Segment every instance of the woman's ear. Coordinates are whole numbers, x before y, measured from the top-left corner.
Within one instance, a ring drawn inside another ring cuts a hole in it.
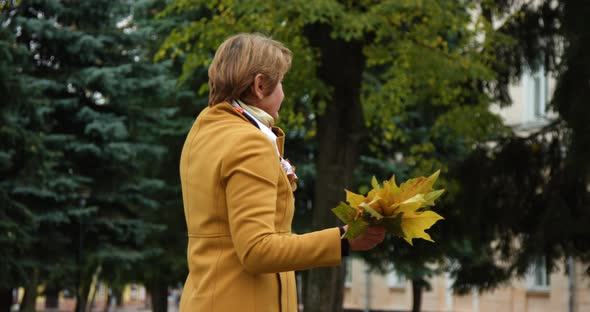
[[[261,100],[264,98],[263,85],[264,76],[261,74],[257,74],[255,77],[253,87],[253,93],[256,97],[257,99]]]

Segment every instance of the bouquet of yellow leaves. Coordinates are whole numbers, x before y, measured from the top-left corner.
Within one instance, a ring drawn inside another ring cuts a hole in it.
[[[435,200],[443,194],[444,189],[436,190],[432,188],[439,175],[440,169],[430,176],[411,179],[398,186],[395,181],[395,175],[389,180],[384,181],[381,186],[373,176],[371,184],[373,189],[365,196],[346,190],[346,203],[342,202],[336,208],[332,209],[336,216],[348,225],[348,229],[343,238],[353,239],[365,231],[369,226],[376,225],[383,226],[390,233],[403,238],[411,245],[414,238],[420,238],[434,242],[425,230],[444,217],[429,209],[435,205]]]

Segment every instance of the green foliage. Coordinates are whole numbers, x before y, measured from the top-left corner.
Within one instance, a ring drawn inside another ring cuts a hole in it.
[[[167,152],[159,162],[160,166],[150,168],[149,173],[163,183],[149,193],[153,193],[159,208],[143,214],[143,220],[164,225],[161,230],[152,232],[146,238],[145,247],[154,250],[139,263],[123,268],[119,265],[119,277],[113,275],[112,279],[123,278],[142,282],[152,291],[157,287],[177,286],[185,280],[187,271],[186,260],[186,225],[182,208],[182,197],[178,169],[181,149],[186,135],[199,110],[207,103],[206,98],[197,98],[193,90],[198,88],[202,74],[196,74],[179,87],[176,78],[181,73],[181,63],[165,61],[160,64],[170,67],[170,72],[165,77],[169,83],[166,88],[171,95],[162,105],[158,113],[151,116],[151,120],[159,122],[159,126],[155,128],[146,124],[146,140],[162,143]],[[166,5],[165,1],[149,1],[136,2],[133,7],[133,21],[128,25],[145,35],[146,58],[151,60],[168,32],[174,26],[180,23],[179,18],[168,17],[156,19],[154,18]]]
[[[461,163],[457,164],[452,171],[462,187],[456,191],[453,203],[457,209],[474,211],[479,218],[469,218],[464,222],[465,226],[450,233],[459,242],[451,246],[456,251],[461,265],[453,270],[457,278],[455,287],[464,293],[474,286],[490,288],[503,279],[516,275],[523,275],[536,258],[543,256],[552,271],[567,255],[588,263],[588,232],[584,227],[590,220],[587,208],[590,197],[589,182],[588,149],[580,146],[590,144],[588,124],[588,106],[572,94],[588,93],[588,85],[577,81],[586,81],[590,74],[588,61],[581,52],[587,44],[588,30],[582,26],[588,7],[575,2],[554,3],[543,1],[535,5],[510,6],[490,5],[487,18],[505,18],[505,23],[498,29],[501,33],[511,36],[517,44],[506,47],[494,47],[488,52],[498,55],[492,66],[498,74],[496,80],[489,83],[490,89],[500,103],[510,101],[507,92],[510,81],[517,79],[525,71],[538,69],[542,65],[558,83],[550,103],[556,119],[525,137],[511,135],[488,146],[480,146]],[[472,274],[471,269],[493,277],[484,282],[479,275]],[[484,254],[492,254],[503,261],[503,265],[499,265]],[[474,236],[473,231],[479,234],[469,241],[465,238]],[[466,257],[468,252],[473,252],[474,257]]]
[[[447,205],[443,205],[440,212],[452,226],[433,228],[433,236],[445,237],[446,245],[440,250],[427,250],[409,251],[384,245],[381,252],[395,258],[396,268],[411,277],[415,277],[416,260],[444,251],[445,260],[439,263],[443,269],[450,271],[455,280],[454,288],[463,294],[476,287],[482,290],[492,289],[516,275],[522,276],[537,257],[544,256],[552,270],[568,255],[588,263],[587,231],[582,228],[589,220],[587,210],[589,194],[588,187],[589,172],[587,163],[588,149],[580,146],[590,143],[588,139],[587,105],[570,95],[586,93],[589,86],[575,81],[586,81],[588,76],[587,64],[581,53],[587,30],[580,26],[584,8],[574,3],[554,5],[547,1],[535,6],[500,6],[488,3],[482,4],[482,24],[490,24],[491,19],[502,19],[505,23],[497,29],[500,37],[509,38],[504,45],[484,43],[482,57],[497,74],[493,79],[476,81],[479,91],[482,87],[499,103],[509,103],[507,92],[510,82],[519,78],[523,71],[537,68],[542,65],[557,78],[557,88],[551,102],[556,120],[527,137],[522,138],[502,128],[488,112],[484,102],[476,101],[477,106],[463,106],[455,108],[436,121],[433,128],[436,132],[424,143],[410,148],[405,159],[408,165],[429,168],[428,154],[432,154],[448,166],[452,187]],[[559,57],[558,38],[565,38],[566,42],[562,61]],[[426,261],[437,261],[434,256]],[[492,33],[490,39],[499,37]]]
[[[456,269],[447,263],[456,259],[455,237],[446,231],[449,227],[462,228],[466,216],[477,218],[482,216],[473,213],[470,208],[454,209],[454,200],[462,185],[453,172],[455,165],[463,162],[477,146],[482,146],[510,134],[498,116],[490,112],[489,108],[493,100],[481,85],[497,78],[493,70],[493,57],[480,53],[493,39],[496,46],[510,45],[510,41],[486,27],[472,27],[472,16],[469,12],[478,4],[439,1],[426,3],[416,2],[384,9],[393,16],[387,21],[397,27],[378,27],[377,36],[381,41],[365,49],[368,67],[362,96],[370,141],[365,150],[356,174],[358,181],[366,181],[366,177],[375,174],[381,179],[395,174],[398,181],[423,175],[440,168],[444,169],[440,186],[448,191],[437,211],[446,219],[429,230],[437,245],[419,242],[412,247],[390,237],[373,252],[362,255],[374,268],[385,271],[393,266],[401,274],[412,280],[425,282],[427,278],[443,271]],[[478,276],[481,287],[495,287],[508,275],[489,276],[474,269],[469,273]],[[464,239],[471,243],[472,236],[467,235]],[[358,184],[359,190],[368,187]]]
[[[2,260],[0,267],[7,287],[23,285],[28,268],[35,267],[41,269],[41,281],[58,287],[86,289],[97,266],[103,267],[103,277],[114,280],[123,271],[134,271],[132,266],[162,252],[159,247],[146,243],[165,229],[158,215],[171,204],[161,199],[162,194],[180,194],[171,191],[178,183],[166,184],[163,172],[172,170],[158,166],[168,160],[170,146],[163,144],[167,136],[177,136],[191,124],[184,119],[173,121],[176,116],[176,82],[172,74],[172,62],[153,63],[149,45],[144,49],[143,44],[153,39],[151,32],[137,31],[129,23],[132,10],[127,1],[98,1],[75,3],[56,1],[22,1],[3,9],[0,42],[0,52],[8,57],[0,59],[0,90],[8,105],[2,108],[1,144],[3,152],[0,156],[2,210],[1,245],[7,244],[10,257]]]
[[[157,55],[157,59],[182,57],[184,60],[181,81],[185,81],[197,71],[206,69],[216,49],[223,40],[237,32],[256,32],[265,34],[285,43],[293,52],[293,60],[292,69],[283,82],[283,89],[291,95],[284,100],[280,123],[288,129],[300,128],[309,113],[316,110],[327,97],[327,87],[316,76],[317,58],[318,52],[311,47],[302,32],[306,22],[304,12],[309,3],[305,2],[282,3],[281,1],[251,1],[247,2],[235,1],[173,1],[163,13],[161,18],[168,18],[180,14],[187,17],[184,24],[174,29],[165,41]],[[207,92],[207,80],[203,79],[199,89],[199,95],[205,96]]]
[[[42,139],[36,130],[38,111],[34,109],[31,98],[38,94],[35,89],[31,87],[31,77],[22,73],[30,67],[26,48],[17,44],[14,34],[7,27],[0,27],[0,92],[4,100],[0,114],[0,177],[0,248],[6,253],[0,262],[0,275],[3,276],[0,286],[9,287],[22,280],[34,264],[34,260],[27,254],[35,239],[35,231],[38,226],[35,214],[22,197],[26,194],[36,199],[44,198],[51,194],[43,190],[38,179],[43,177],[43,168],[48,165],[44,160],[46,153],[40,144]],[[9,21],[8,5],[0,11],[0,25],[4,25]]]

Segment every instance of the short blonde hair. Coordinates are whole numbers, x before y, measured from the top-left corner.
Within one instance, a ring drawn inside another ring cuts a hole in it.
[[[208,70],[209,82],[209,106],[226,101],[241,99],[248,103],[255,98],[251,87],[257,74],[263,74],[263,89],[265,97],[271,93],[291,66],[292,52],[281,43],[263,35],[241,33],[227,39],[220,45]]]

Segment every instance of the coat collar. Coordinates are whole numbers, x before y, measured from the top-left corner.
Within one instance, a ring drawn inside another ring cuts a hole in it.
[[[214,111],[218,111],[231,114],[231,115],[236,116],[247,122],[252,125],[258,127],[246,116],[241,108],[232,106],[229,102],[223,102],[217,104],[212,107],[205,108]],[[271,129],[273,133],[277,136],[276,143],[277,148],[280,155],[280,157],[284,157],[284,153],[285,135],[284,131],[280,128],[274,125]]]

